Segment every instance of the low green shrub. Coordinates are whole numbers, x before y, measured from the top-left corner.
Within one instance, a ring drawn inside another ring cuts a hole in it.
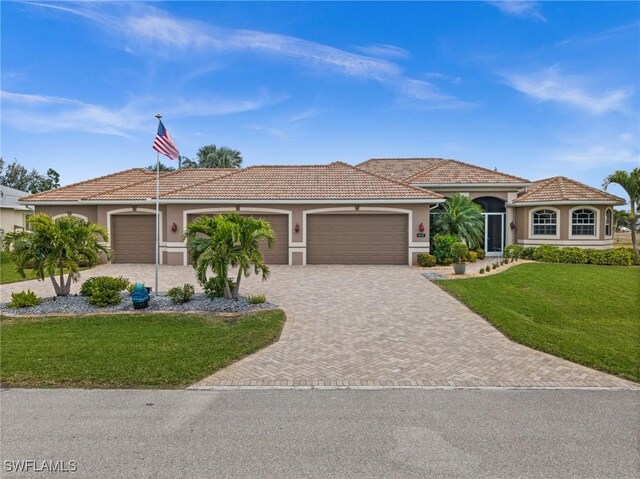
[[[519,245],[509,245],[505,247],[504,252],[504,256],[507,258],[520,258],[524,249],[525,248]]]
[[[171,300],[175,304],[181,304],[185,303],[189,301],[193,298],[195,294],[195,290],[193,285],[186,283],[181,287],[179,286],[169,289],[166,294]]]
[[[26,290],[28,291],[15,292],[11,293],[11,301],[6,305],[10,308],[15,308],[13,309],[35,306],[40,304],[41,300],[32,290]]]
[[[417,262],[418,266],[425,267],[432,267],[436,265],[437,261],[436,257],[433,255],[426,253],[420,253],[418,254],[417,255]]]
[[[462,263],[466,261],[466,258],[469,251],[468,247],[464,242],[457,241],[451,245],[451,256],[453,257],[454,261],[458,263]]]
[[[121,277],[97,276],[88,279],[81,284],[80,295],[87,297],[91,296],[94,289],[96,287],[104,289],[116,289],[120,292],[126,290],[132,289],[133,287],[132,283],[127,278]]]
[[[251,295],[247,297],[247,301],[251,304],[261,304],[266,302],[266,297],[263,293],[259,295]]]
[[[561,255],[560,254],[560,248],[550,245],[543,245],[536,248],[533,253],[532,257],[535,261],[548,262],[555,263],[560,262]]]
[[[438,264],[452,264],[454,259],[451,253],[451,248],[453,244],[460,241],[458,237],[453,235],[437,235],[433,237],[433,244],[432,253],[436,258]]]
[[[211,298],[217,298],[225,296],[224,286],[224,282],[222,277],[215,276],[211,278],[203,285],[203,289],[206,295]],[[230,278],[228,278],[229,289],[235,289],[235,282]]]
[[[447,266],[453,264],[454,260],[452,258],[448,257],[446,258],[445,258],[440,262],[439,263],[440,265]]]
[[[484,259],[486,256],[486,252],[484,249],[480,248],[476,248],[475,251],[477,254],[477,258],[480,260]]]
[[[588,257],[585,249],[576,247],[567,247],[565,248],[561,248],[559,252],[559,262],[563,263],[582,264],[586,264],[588,260]]]
[[[536,248],[532,247],[524,247],[520,255],[520,259],[531,260],[533,259],[533,255]]]
[[[484,274],[485,272],[484,268],[482,268],[479,270],[479,274]]]
[[[467,255],[467,261],[473,263],[477,262],[478,258],[478,255],[476,251],[474,251],[470,250]]]
[[[637,263],[637,258],[632,248],[615,248],[613,249],[604,250],[604,263],[601,264],[620,266],[631,266]]]
[[[128,279],[121,277],[99,276],[87,279],[81,286],[80,294],[86,297],[88,303],[95,306],[104,307],[110,305],[119,304],[121,301],[121,292],[127,290],[131,284]]]

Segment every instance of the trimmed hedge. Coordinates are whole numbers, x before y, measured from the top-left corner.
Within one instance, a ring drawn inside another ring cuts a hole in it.
[[[420,253],[418,254],[417,255],[417,262],[418,266],[423,267],[431,267],[435,266],[437,261],[435,256],[432,255],[427,253]]]
[[[519,259],[531,259],[542,262],[604,265],[627,266],[638,265],[640,262],[631,248],[615,248],[602,250],[589,248],[567,247],[560,247],[549,245],[543,245],[536,248],[528,247],[526,248],[519,245],[510,245],[505,248],[504,257]]]

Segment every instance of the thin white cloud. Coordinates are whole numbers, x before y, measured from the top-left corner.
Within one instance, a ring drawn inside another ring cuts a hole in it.
[[[551,102],[566,105],[599,115],[611,112],[625,112],[628,108],[628,101],[632,95],[632,90],[620,88],[597,92],[589,91],[587,85],[589,81],[585,76],[577,75],[570,75],[561,73],[558,67],[555,66],[531,73],[512,73],[504,75],[507,85],[540,102]]]
[[[402,59],[410,58],[410,54],[409,51],[397,46],[386,44],[381,44],[374,44],[362,46],[355,46],[354,48],[358,51],[366,55],[379,58]]]
[[[469,106],[469,104],[441,91],[434,85],[424,80],[418,80],[407,76],[399,65],[389,60],[350,52],[327,45],[291,36],[260,31],[222,28],[201,22],[177,18],[153,6],[137,4],[102,4],[104,9],[114,12],[110,14],[102,12],[97,16],[93,10],[87,14],[83,3],[73,8],[64,7],[65,12],[88,18],[118,35],[125,51],[156,55],[169,60],[187,53],[208,56],[232,52],[245,52],[282,59],[294,60],[310,68],[317,68],[325,72],[329,70],[346,77],[377,82],[413,99],[427,103],[436,108],[456,108]],[[378,45],[378,52],[385,51],[388,55],[392,50],[397,56],[402,50],[388,45]],[[37,4],[41,7],[54,8],[49,4]]]
[[[535,1],[517,0],[498,0],[490,1],[492,0],[486,2],[497,8],[503,13],[510,16],[533,18],[537,20],[546,22],[546,19],[540,12],[541,7],[539,2]]]
[[[637,148],[632,145],[608,144],[595,144],[582,147],[557,150],[550,155],[550,163],[563,168],[563,163],[565,171],[576,170],[587,170],[602,167],[607,167],[615,165],[635,165],[640,164],[640,155]]]
[[[253,111],[284,100],[284,96],[275,96],[263,91],[251,99],[228,99],[215,97],[192,99],[176,99],[169,103],[164,100],[147,98],[134,100],[121,107],[108,107],[84,102],[70,98],[0,91],[0,99],[3,104],[3,120],[23,130],[35,132],[47,132],[67,130],[130,137],[148,127],[154,114],[160,109],[165,116],[176,119],[199,116],[216,116]]]

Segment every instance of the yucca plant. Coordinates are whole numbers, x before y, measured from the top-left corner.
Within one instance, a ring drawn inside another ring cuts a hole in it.
[[[81,265],[94,266],[100,263],[102,253],[109,259],[112,251],[105,243],[109,239],[107,230],[103,226],[70,216],[64,216],[55,220],[42,212],[29,217],[30,231],[22,231],[6,233],[2,241],[2,249],[9,253],[18,273],[25,278],[25,269],[32,268],[40,280],[44,280],[46,276],[50,277],[57,296],[66,296],[70,293],[71,283],[78,280]]]

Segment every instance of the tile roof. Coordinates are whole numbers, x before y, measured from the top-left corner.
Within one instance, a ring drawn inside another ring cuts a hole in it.
[[[185,199],[229,199],[260,200],[354,200],[381,199],[443,199],[441,195],[405,184],[399,181],[340,162],[336,162],[326,165],[274,166],[253,166],[222,177],[215,181],[196,184],[168,194],[164,198]]]
[[[211,181],[238,170],[234,168],[208,168],[199,169],[186,168],[171,172],[166,173],[161,177],[160,184],[160,196],[162,197],[171,192],[184,189],[188,184],[188,186],[202,182]],[[154,174],[151,177],[125,187],[112,190],[94,195],[90,198],[98,200],[108,200],[127,199],[125,200],[155,198],[156,194],[156,179]]]
[[[279,166],[254,166],[243,169],[185,169],[169,173],[163,173],[160,181],[161,199],[204,200],[329,200],[428,199],[443,199],[439,194],[340,162],[325,165]],[[73,201],[78,200],[93,201],[144,200],[155,197],[155,173],[142,169],[132,169],[26,197],[26,201]]]
[[[155,172],[142,168],[133,168],[127,170],[103,176],[35,194],[23,197],[20,201],[69,201],[86,199],[116,189],[125,187],[137,182],[146,180],[150,178],[155,178]]]
[[[366,161],[358,166],[364,169],[398,179],[413,184],[431,184],[435,185],[450,184],[476,184],[495,183],[499,184],[512,183],[530,183],[527,179],[503,173],[452,159],[432,158],[388,158],[386,159],[371,159]]]
[[[522,191],[514,201],[516,204],[556,202],[568,201],[573,202],[606,201],[620,203],[625,203],[625,200],[619,197],[569,178],[562,176],[557,176],[538,181],[528,188]]]

